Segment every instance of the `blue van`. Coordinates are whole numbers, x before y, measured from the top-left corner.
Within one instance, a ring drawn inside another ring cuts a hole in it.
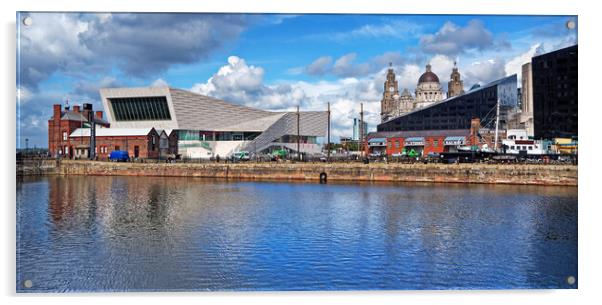
[[[115,162],[125,162],[129,161],[129,156],[127,151],[117,150],[113,151],[112,151],[109,156],[109,160]]]

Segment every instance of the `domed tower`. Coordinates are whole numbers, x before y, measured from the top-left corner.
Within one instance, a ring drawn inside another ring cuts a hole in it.
[[[424,107],[436,102],[443,100],[443,93],[438,76],[431,71],[431,65],[427,63],[426,67],[426,71],[420,76],[416,90],[416,104],[415,108],[419,108]]]
[[[452,72],[450,76],[450,80],[448,83],[448,87],[447,98],[448,98],[460,95],[464,93],[463,86],[463,81],[461,80],[461,76],[459,72],[457,67],[456,62],[454,62],[454,66]]]
[[[389,63],[389,68],[386,75],[386,80],[384,84],[384,88],[383,97],[381,101],[381,118],[382,122],[386,121],[393,117],[398,110],[399,106],[399,100],[398,83],[395,78],[395,74],[392,68],[392,63]]]

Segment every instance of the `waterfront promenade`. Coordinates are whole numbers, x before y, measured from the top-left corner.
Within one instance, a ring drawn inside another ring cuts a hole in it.
[[[569,165],[490,164],[471,163],[461,164],[430,164],[415,163],[411,164],[391,163],[387,164],[381,163],[364,164],[360,163],[206,163],[123,163],[92,161],[57,160],[47,160],[33,165],[41,168],[24,170],[23,174],[78,175],[105,176],[151,176],[174,177],[190,177],[236,179],[320,181],[320,176],[326,173],[327,181],[403,182],[477,183],[499,184],[578,186],[578,173],[577,166]]]

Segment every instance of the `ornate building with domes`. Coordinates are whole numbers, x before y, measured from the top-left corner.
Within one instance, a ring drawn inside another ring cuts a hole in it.
[[[426,67],[426,71],[420,76],[417,87],[415,92],[416,100],[416,108],[422,108],[444,99],[442,88],[438,77],[435,73],[431,71],[431,65],[427,63]]]
[[[384,85],[384,90],[383,97],[381,101],[381,121],[384,122],[420,108],[425,107],[448,98],[464,94],[463,86],[463,82],[455,62],[450,76],[450,80],[448,84],[448,92],[446,97],[438,77],[435,73],[431,71],[431,64],[426,64],[426,70],[419,78],[415,92],[415,96],[412,96],[408,89],[404,89],[400,96],[399,92],[398,83],[391,62],[388,68]]]
[[[383,97],[381,101],[381,120],[383,122],[413,110],[415,106],[414,103],[415,101],[408,89],[404,89],[401,95],[399,95],[398,83],[396,79],[396,76],[392,68],[392,63],[390,63],[387,71],[386,80],[384,84],[384,88]]]

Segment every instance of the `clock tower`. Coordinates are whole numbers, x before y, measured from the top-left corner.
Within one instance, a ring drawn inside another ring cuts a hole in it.
[[[386,75],[386,80],[384,84],[384,88],[383,97],[381,101],[381,121],[384,122],[391,118],[399,107],[399,98],[398,83],[395,78],[395,74],[392,68],[392,63],[389,63],[389,68]]]
[[[447,96],[448,98],[464,94],[463,84],[460,73],[458,72],[458,68],[456,64],[456,62],[454,62],[454,66],[452,72],[450,76],[450,80],[448,83],[448,89]]]

